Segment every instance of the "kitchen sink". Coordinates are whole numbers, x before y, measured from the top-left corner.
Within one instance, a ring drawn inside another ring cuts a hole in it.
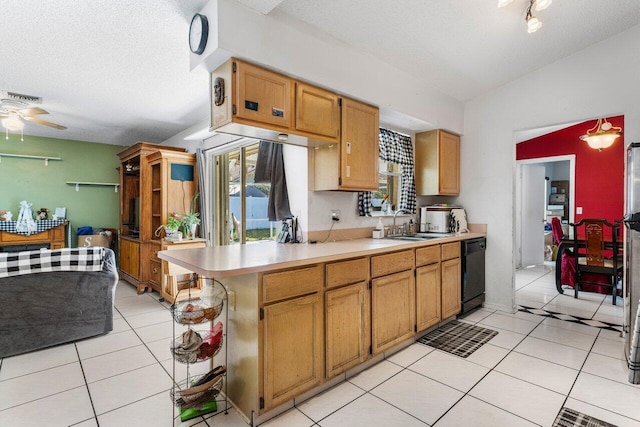
[[[410,235],[412,236],[407,235],[397,236],[388,236],[387,238],[396,240],[413,241],[421,241],[433,239],[438,238],[438,236],[423,235],[419,235],[417,234],[415,235]]]

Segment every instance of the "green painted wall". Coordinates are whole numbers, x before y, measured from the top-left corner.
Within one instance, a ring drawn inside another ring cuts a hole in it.
[[[33,213],[43,207],[48,208],[52,215],[56,207],[66,207],[67,215],[72,227],[72,246],[76,246],[76,228],[88,225],[93,227],[118,228],[119,198],[113,187],[101,186],[80,186],[80,190],[76,192],[75,186],[66,184],[67,181],[81,181],[119,183],[119,177],[116,169],[119,165],[117,154],[127,148],[122,146],[30,136],[25,135],[22,142],[17,135],[9,135],[9,139],[0,138],[0,153],[31,155],[49,155],[62,158],[62,161],[49,161],[49,165],[45,167],[44,160],[0,157],[0,210],[10,210],[16,220],[19,212],[19,204],[23,199],[32,204]]]

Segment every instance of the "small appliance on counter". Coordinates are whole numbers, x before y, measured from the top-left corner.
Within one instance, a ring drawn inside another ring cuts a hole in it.
[[[459,231],[458,223],[452,215],[452,210],[462,210],[461,206],[443,205],[433,205],[429,206],[424,206],[420,208],[420,232],[450,233]]]
[[[277,237],[277,242],[282,243],[302,243],[298,238],[298,225],[299,227],[298,219],[296,216],[282,220],[282,228]]]

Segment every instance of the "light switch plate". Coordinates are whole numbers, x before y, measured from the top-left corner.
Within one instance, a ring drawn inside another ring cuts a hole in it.
[[[582,215],[583,211],[582,207],[577,207],[576,209],[576,213],[580,215],[581,213]]]

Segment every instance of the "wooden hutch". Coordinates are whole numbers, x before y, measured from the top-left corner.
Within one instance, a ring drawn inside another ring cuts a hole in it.
[[[189,211],[190,205],[198,185],[195,155],[187,153],[182,148],[168,147],[140,142],[117,154],[121,159],[120,172],[120,217],[119,266],[121,278],[136,286],[139,295],[149,288],[161,293],[166,280],[163,274],[161,261],[158,257],[162,242],[163,232],[157,236],[155,232],[161,225],[166,224],[168,216],[174,213],[185,213]]]

